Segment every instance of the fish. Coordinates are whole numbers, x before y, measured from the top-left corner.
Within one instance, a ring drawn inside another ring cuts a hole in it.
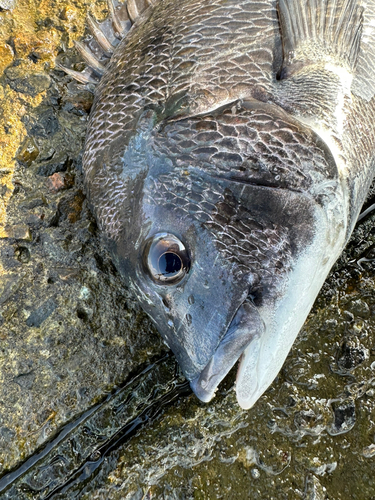
[[[375,0],[216,0],[128,0],[127,5],[109,1],[110,17],[105,27],[90,19],[94,36],[88,44],[77,47],[89,65],[82,75],[66,69],[74,78],[97,85],[89,121],[83,158],[86,194],[115,265],[173,353],[198,399],[208,403],[227,374],[239,362],[235,386],[238,404],[246,410],[254,405],[278,374],[328,274],[349,240],[375,173]]]

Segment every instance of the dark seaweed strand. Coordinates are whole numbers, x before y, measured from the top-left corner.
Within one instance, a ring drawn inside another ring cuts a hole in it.
[[[50,500],[61,494],[65,494],[74,486],[86,484],[98,474],[101,466],[105,458],[122,445],[130,440],[136,433],[139,430],[149,423],[153,422],[160,414],[163,409],[171,404],[177,399],[183,396],[189,396],[192,392],[188,381],[178,384],[171,390],[148,406],[133,420],[120,429],[116,434],[91,454],[89,458],[75,471],[71,475],[65,483],[52,490],[43,500]]]
[[[23,463],[20,466],[13,470],[5,472],[6,473],[0,477],[0,493],[5,493],[14,483],[18,479],[24,475],[41,460],[46,456],[72,432],[77,427],[88,419],[103,403],[107,402],[108,396],[104,402],[97,404],[85,412],[77,419],[65,425],[56,437],[45,445],[42,449],[30,457]]]
[[[114,405],[115,414],[121,415],[131,402],[132,393],[147,382],[147,376],[164,366],[173,363],[176,367],[174,359],[171,354],[167,354],[128,379],[122,386],[113,393],[107,396],[104,400],[85,412],[78,418],[64,426],[57,436],[48,443],[40,450],[15,469],[4,474],[0,479],[0,498],[15,498],[13,492],[9,490],[13,487],[17,488],[17,495],[21,490],[26,493],[18,498],[29,498],[28,493],[36,494],[40,498],[44,498],[43,491],[47,490],[50,483],[36,489],[21,480],[35,469],[40,473],[60,459],[64,460],[65,456],[59,456],[57,447],[62,447],[71,438],[77,438],[74,432],[86,428],[102,412]],[[157,399],[155,391],[149,395],[143,403],[144,408],[129,420],[104,441],[98,437],[102,444],[98,449],[92,448],[86,458],[82,457],[85,465],[79,464],[68,477],[64,484],[56,486],[51,493],[47,493],[49,498],[62,488],[73,483],[73,479],[88,463],[92,462],[91,458],[99,453],[99,457],[104,457],[123,442],[131,438],[134,433],[152,419],[156,417],[161,407],[173,402],[177,397],[190,393],[187,382],[182,383],[176,372],[171,378],[170,374],[168,380],[165,384],[167,392]],[[47,465],[43,465],[43,461],[53,452],[58,453],[51,458]],[[93,473],[100,466],[103,460],[94,464]],[[148,404],[150,400],[154,402]],[[115,404],[120,401],[119,405]]]
[[[151,364],[136,374],[134,372],[125,383],[117,390],[114,393],[107,396],[100,402],[85,412],[76,419],[63,426],[62,430],[58,434],[55,438],[43,445],[42,449],[30,457],[18,467],[13,470],[4,473],[0,478],[0,493],[4,493],[17,479],[24,475],[34,466],[52,451],[81,424],[85,423],[94,414],[102,407],[116,396],[123,390],[137,382],[137,380],[147,373],[157,364],[161,363],[169,357],[165,356]]]

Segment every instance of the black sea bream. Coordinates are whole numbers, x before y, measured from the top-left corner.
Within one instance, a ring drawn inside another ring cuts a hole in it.
[[[129,0],[127,9],[134,24],[116,48],[106,69],[93,60],[94,74],[104,73],[96,92],[88,130],[83,163],[87,193],[94,212],[114,257],[114,262],[175,355],[198,398],[209,402],[220,382],[239,358],[236,388],[239,405],[249,409],[276,377],[327,275],[350,236],[374,174],[375,114],[375,1],[330,0],[160,0],[149,6],[139,1]],[[127,25],[110,4],[116,32]],[[102,53],[112,51],[98,32]]]

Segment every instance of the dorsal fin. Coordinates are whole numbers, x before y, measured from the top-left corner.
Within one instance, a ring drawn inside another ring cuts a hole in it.
[[[91,50],[88,46],[81,42],[77,41],[76,40],[75,45],[76,49],[79,51],[82,56],[84,60],[88,65],[90,67],[97,73],[101,75],[105,73],[105,67]]]
[[[84,42],[76,42],[76,47],[82,56],[88,66],[85,70],[81,72],[70,69],[60,64],[55,66],[64,71],[70,76],[81,83],[88,83],[96,85],[100,80],[101,76],[105,73],[105,68],[109,62],[115,48],[121,39],[123,39],[129,31],[132,25],[147,8],[154,3],[154,0],[130,0],[126,3],[121,3],[116,0],[107,0],[110,14],[108,18],[99,24],[91,15],[87,16],[88,27],[91,33],[93,38]]]

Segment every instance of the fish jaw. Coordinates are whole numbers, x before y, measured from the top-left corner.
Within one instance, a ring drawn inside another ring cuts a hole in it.
[[[345,244],[346,226],[344,216],[341,221],[337,221],[336,227],[332,227],[332,221],[327,221],[325,214],[318,214],[317,219],[322,229],[315,237],[311,245],[301,254],[289,276],[285,291],[281,299],[274,305],[270,307],[265,306],[260,310],[265,326],[263,334],[259,341],[248,345],[242,354],[236,378],[236,392],[239,405],[244,409],[250,409],[267,389],[277,376],[298,334],[303,325],[326,278],[331,268],[339,256]],[[306,280],[307,275],[312,278]]]
[[[264,323],[256,307],[250,300],[246,300],[239,308],[226,333],[209,362],[200,374],[190,382],[191,387],[197,397],[204,402],[209,402],[215,394],[217,387],[237,361],[243,352],[249,345],[258,346],[261,338],[264,332]]]
[[[278,294],[266,298],[261,306],[257,306],[248,298],[242,303],[229,326],[227,331],[204,369],[190,383],[195,394],[202,402],[209,402],[215,394],[217,387],[239,358],[240,359],[236,383],[236,392],[239,405],[245,409],[251,408],[270,385],[278,374],[332,266],[339,256],[345,243],[346,221],[344,214],[334,204],[327,208],[315,205],[315,236],[306,249],[298,255]],[[332,217],[326,215],[331,212]]]

